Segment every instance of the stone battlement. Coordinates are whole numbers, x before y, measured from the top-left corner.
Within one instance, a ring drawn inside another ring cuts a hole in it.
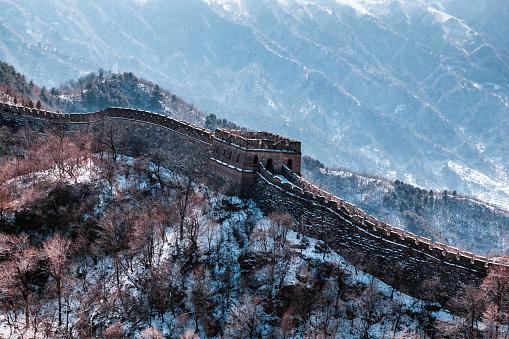
[[[11,105],[0,102],[0,111],[15,115],[44,120],[59,123],[68,123],[79,124],[94,123],[102,120],[106,118],[121,119],[137,121],[157,125],[194,139],[208,144],[212,144],[213,138],[213,133],[209,130],[188,123],[184,121],[179,121],[167,116],[151,112],[124,108],[107,108],[96,112],[86,113],[67,113],[63,114],[42,110],[32,109],[25,107]]]
[[[301,152],[301,142],[294,140],[275,134],[264,131],[244,131],[238,130],[216,129],[215,133],[215,137],[223,141],[234,144],[247,149],[275,150],[299,153]]]
[[[242,131],[236,130],[231,131],[224,129],[216,129],[210,155],[208,168],[213,172],[233,181],[239,185],[237,193],[242,196],[248,196],[257,179],[257,166],[261,163],[263,167],[272,173],[281,173],[284,167],[289,168],[294,172],[300,174],[301,156],[301,143],[297,141],[267,132]]]
[[[282,173],[287,182],[269,172],[260,164],[257,173],[270,183],[280,188],[282,192],[307,201],[312,204],[319,205],[349,221],[353,225],[366,234],[384,241],[386,245],[392,247],[396,246],[417,252],[431,259],[469,270],[474,270],[483,274],[487,273],[489,267],[505,267],[509,270],[509,266],[483,256],[478,256],[438,242],[433,242],[429,239],[422,237],[380,221],[372,216],[367,216],[365,212],[353,205],[311,184],[285,167]]]
[[[204,143],[210,147],[210,157],[208,161],[208,169],[212,172],[221,176],[227,180],[238,185],[236,192],[242,196],[247,196],[256,181],[255,166],[258,162],[263,162],[267,169],[274,173],[279,173],[284,165],[290,168],[296,173],[300,173],[301,155],[301,142],[267,132],[243,131],[218,129],[214,132],[183,121],[179,121],[167,116],[151,112],[132,109],[111,107],[96,112],[63,114],[0,103],[0,111],[15,115],[60,123],[84,124],[93,123],[107,119],[123,119],[152,124],[170,130],[193,140]]]

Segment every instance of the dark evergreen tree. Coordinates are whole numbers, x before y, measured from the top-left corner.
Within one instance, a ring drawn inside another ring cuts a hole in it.
[[[151,95],[150,100],[150,108],[154,110],[160,110],[162,107],[162,103],[161,103],[164,97],[162,93],[161,92],[160,87],[157,85],[156,85]]]
[[[48,96],[47,91],[45,87],[42,87],[41,92],[40,90],[40,94],[39,96],[42,101],[47,102],[49,101],[48,98],[49,100]]]
[[[217,124],[217,118],[215,114],[212,114],[208,115],[205,121],[205,128],[212,130],[213,130],[216,128]]]

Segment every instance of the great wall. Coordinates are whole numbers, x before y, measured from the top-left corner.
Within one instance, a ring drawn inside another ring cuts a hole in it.
[[[322,240],[354,265],[394,287],[414,296],[419,296],[419,286],[429,278],[436,277],[440,279],[444,295],[449,297],[463,284],[480,282],[493,268],[505,273],[509,267],[490,259],[427,239],[379,221],[375,217],[366,215],[361,209],[310,184],[300,176],[301,164],[301,142],[266,132],[216,130],[212,131],[156,113],[122,108],[108,108],[97,112],[78,114],[61,114],[0,103],[0,113],[60,123],[84,124],[97,122],[107,118],[131,120],[155,125],[166,129],[189,141],[197,142],[208,149],[208,170],[236,185],[235,194],[253,199],[264,212],[284,211],[293,215],[297,222],[296,229],[307,236]]]

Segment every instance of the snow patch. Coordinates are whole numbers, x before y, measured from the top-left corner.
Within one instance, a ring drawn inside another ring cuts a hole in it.
[[[486,188],[490,192],[498,192],[503,194],[497,194],[490,197],[488,192],[484,194],[480,192],[475,195],[486,201],[490,201],[502,208],[509,209],[509,183],[505,180],[495,180],[484,174],[474,169],[449,161],[447,166],[466,182]],[[471,190],[475,190],[474,186]],[[504,194],[507,198],[503,198]],[[483,147],[482,145],[477,147]]]
[[[406,107],[405,104],[402,104],[400,105],[393,111],[397,114],[401,113],[399,112],[404,112]]]

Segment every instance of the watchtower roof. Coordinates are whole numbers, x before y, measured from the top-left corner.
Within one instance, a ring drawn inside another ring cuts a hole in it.
[[[254,131],[232,130],[218,128],[215,132],[215,137],[220,140],[248,149],[257,150],[255,149],[264,150],[289,151],[299,153],[301,152],[301,142],[272,133],[264,131]]]

